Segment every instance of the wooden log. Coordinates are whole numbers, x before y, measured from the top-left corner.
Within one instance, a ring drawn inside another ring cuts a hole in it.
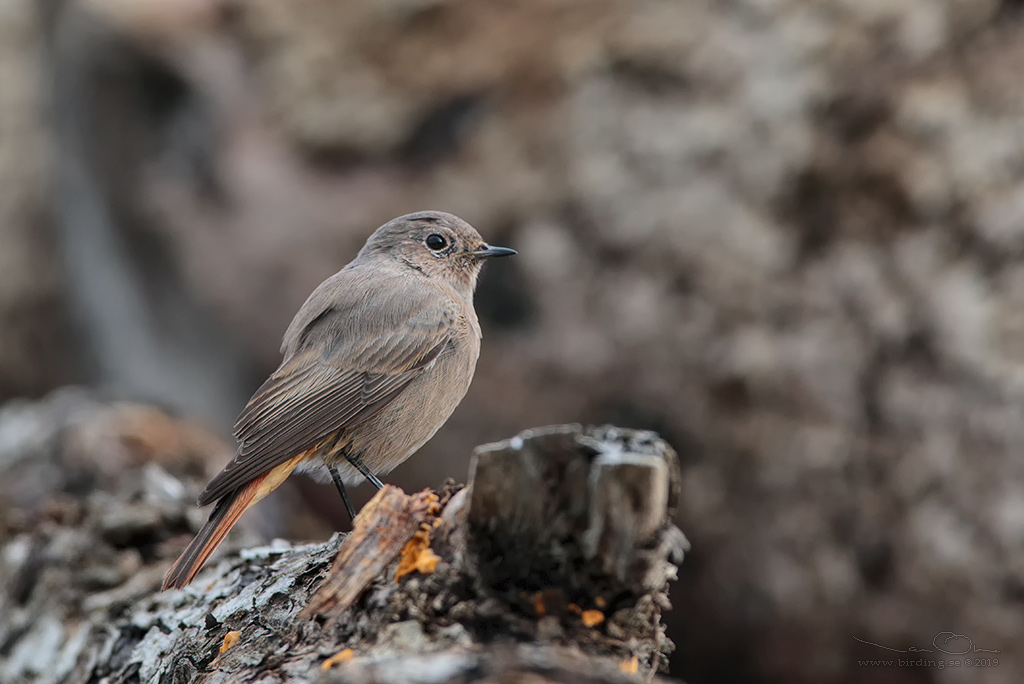
[[[94,460],[67,426],[48,433],[46,445],[0,443],[0,482],[17,472],[33,483],[47,480],[30,475],[36,466],[51,474],[74,464],[76,477],[89,476],[96,486],[71,496],[64,486],[45,494],[31,511],[8,510],[0,541],[0,682],[244,682],[267,681],[383,682],[616,682],[654,679],[671,647],[661,622],[667,588],[686,541],[668,517],[677,492],[675,454],[652,433],[568,425],[534,431],[475,451],[469,487],[451,484],[438,491],[409,495],[387,486],[357,516],[353,533],[298,547],[282,543],[221,555],[184,590],[159,592],[160,578],[182,543],[181,526],[195,526],[190,496],[203,482],[156,460],[103,479],[104,457]],[[19,417],[0,413],[0,435],[9,435],[4,420]],[[94,444],[107,454],[109,442]]]

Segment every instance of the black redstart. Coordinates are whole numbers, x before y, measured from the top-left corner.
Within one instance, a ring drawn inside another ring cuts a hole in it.
[[[234,459],[209,483],[197,502],[201,505],[217,502],[208,520],[168,572],[162,588],[181,587],[189,583],[243,512],[279,486],[296,469],[331,475],[351,515],[355,514],[344,487],[365,478],[380,489],[378,474],[387,473],[408,458],[440,428],[461,401],[471,383],[479,353],[481,332],[473,304],[473,294],[483,259],[515,254],[515,250],[487,245],[473,227],[453,215],[432,211],[405,215],[383,225],[372,234],[354,260],[315,289],[292,320],[282,342],[283,362],[249,401],[234,428],[239,445]]]

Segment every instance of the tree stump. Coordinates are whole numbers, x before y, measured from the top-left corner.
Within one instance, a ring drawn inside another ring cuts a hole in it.
[[[653,680],[673,646],[665,636],[660,614],[669,607],[666,594],[687,543],[669,517],[678,495],[677,457],[653,432],[569,425],[527,431],[509,440],[476,448],[468,487],[449,483],[440,490],[408,494],[386,485],[359,514],[350,534],[336,534],[325,543],[296,546],[281,542],[217,558],[185,589],[159,592],[161,576],[184,538],[179,533],[198,524],[181,482],[157,462],[150,462],[78,497],[56,492],[28,518],[6,524],[0,573],[0,681],[9,682],[381,682],[608,682]],[[3,454],[14,447],[0,439],[0,471],[29,466],[64,469],[67,450],[57,437],[48,450],[33,453],[32,464]],[[0,437],[10,416],[0,413]]]

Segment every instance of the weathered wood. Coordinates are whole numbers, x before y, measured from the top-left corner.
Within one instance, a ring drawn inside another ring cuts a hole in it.
[[[23,499],[6,513],[0,558],[0,682],[247,682],[262,681],[393,682],[614,682],[653,678],[671,647],[660,624],[666,590],[686,541],[666,516],[676,496],[674,453],[651,433],[571,426],[530,431],[508,441],[476,450],[471,485],[409,495],[387,486],[359,513],[353,534],[301,547],[283,543],[232,553],[230,544],[185,590],[157,591],[166,566],[201,519],[190,503],[202,480],[154,461],[99,476],[110,463],[84,445],[79,432],[66,426],[50,432],[45,443],[0,439],[0,479],[17,472],[29,482],[48,483],[47,477],[24,475],[39,466],[49,473],[75,472],[95,485],[73,493],[56,486],[30,505]],[[0,437],[12,434],[13,413],[0,413]],[[106,454],[117,433],[92,445]],[[99,406],[89,420],[106,415]]]
[[[353,662],[351,666],[334,669],[320,681],[341,684],[431,684],[490,684],[494,682],[532,684],[635,684],[637,663],[632,660],[617,662],[610,659],[588,656],[575,649],[562,647],[522,645],[518,646],[505,645],[483,650],[453,649],[441,652],[391,658],[366,665]]]
[[[300,619],[331,613],[338,614],[347,610],[362,592],[412,540],[415,534],[437,511],[437,495],[425,492],[409,497],[398,488],[386,485],[360,512],[355,519],[352,532],[348,534],[334,562],[329,576],[299,615]],[[396,575],[403,575],[401,567],[396,569]]]
[[[660,588],[667,577],[647,577],[652,566],[667,570],[664,558],[644,552],[659,531],[672,535],[666,522],[669,503],[677,497],[676,455],[654,433],[613,428],[582,429],[578,424],[531,430],[504,442],[478,447],[471,471],[471,506],[468,521],[476,549],[485,549],[500,562],[480,570],[494,574],[494,583],[513,582],[516,586],[543,589],[547,582],[580,591],[589,589],[613,596],[624,591],[637,596]],[[681,555],[685,541],[676,536],[673,542]]]

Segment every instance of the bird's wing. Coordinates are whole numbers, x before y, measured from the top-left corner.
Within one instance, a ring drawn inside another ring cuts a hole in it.
[[[433,293],[412,292],[389,293],[385,315],[377,307],[347,306],[345,301],[336,301],[312,318],[281,366],[252,397],[234,427],[239,446],[236,456],[209,484],[199,499],[200,506],[210,503],[305,450],[314,447],[340,429],[359,424],[388,404],[442,352],[451,339],[459,311],[454,301]],[[304,345],[303,339],[319,339],[323,346]],[[350,296],[366,297],[366,289]]]

